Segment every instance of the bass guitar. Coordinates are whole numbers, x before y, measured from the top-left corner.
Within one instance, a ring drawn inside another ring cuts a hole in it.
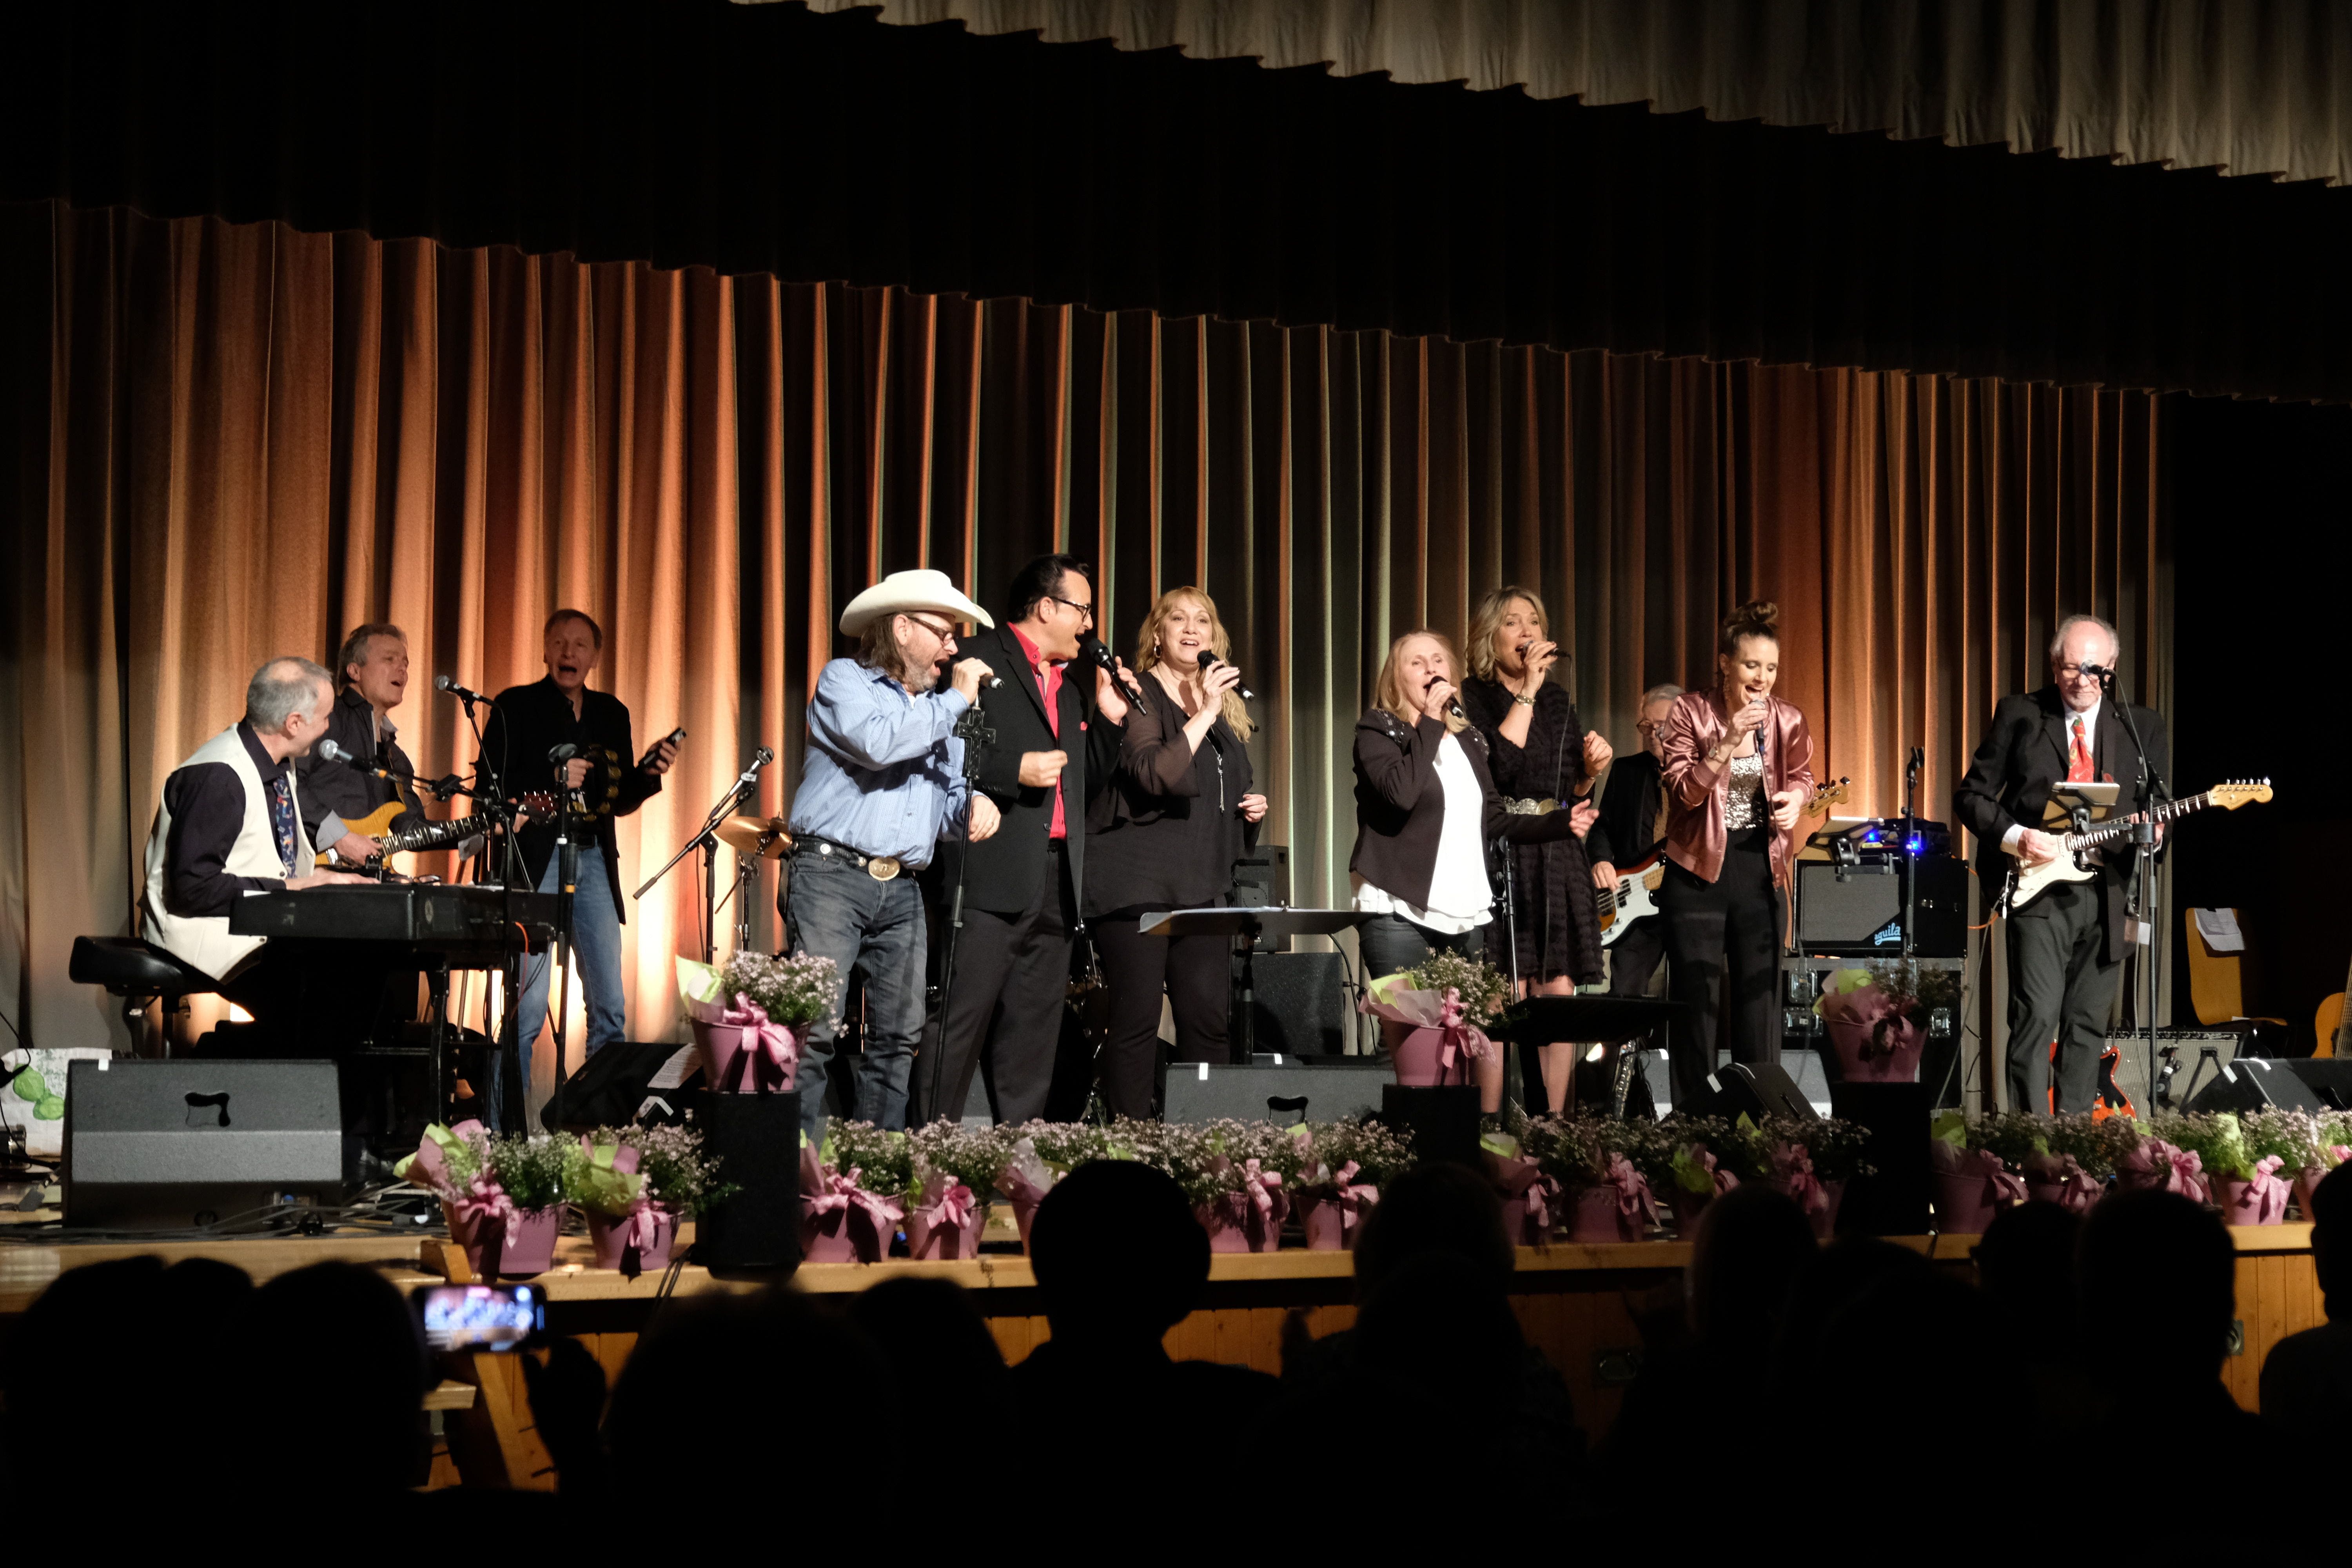
[[[2089,880],[2096,874],[2097,865],[2089,856],[2102,847],[2128,841],[2137,826],[2129,818],[2118,818],[2060,837],[2061,852],[2049,860],[2031,867],[2021,860],[2012,860],[1994,911],[2002,915],[2013,914],[2059,882]],[[2210,806],[2231,811],[2250,803],[2267,802],[2273,798],[2271,783],[2266,779],[2231,781],[2158,807],[2147,815],[2157,823],[2168,822]]]
[[[1663,848],[1629,868],[1622,868],[1615,888],[1596,890],[1596,901],[1604,949],[1639,920],[1658,911],[1654,897],[1663,882],[1665,862]],[[1819,816],[1847,798],[1851,780],[1843,776],[1812,793],[1799,812],[1800,829],[1806,818]],[[1797,836],[1801,843],[1806,836],[1801,830]]]
[[[487,831],[499,821],[494,814],[483,814],[421,826],[397,833],[391,832],[391,823],[409,808],[398,799],[382,805],[362,819],[346,824],[350,832],[373,840],[377,847],[370,864],[377,864],[393,854],[435,848],[453,844]],[[517,804],[522,810],[535,816],[552,816],[556,803],[552,794],[535,793],[523,795]],[[315,856],[315,864],[324,867],[331,863],[330,852],[322,851]]]

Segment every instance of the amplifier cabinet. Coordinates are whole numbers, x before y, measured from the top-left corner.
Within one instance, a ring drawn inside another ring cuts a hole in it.
[[[1927,957],[1958,957],[1964,953],[1968,924],[1969,871],[1965,862],[1949,856],[1923,856],[1914,861],[1896,857],[1882,863],[1849,866],[1816,861],[1797,862],[1797,943],[1805,952],[1850,955],[1901,954],[1906,879],[1916,877],[1915,955]]]

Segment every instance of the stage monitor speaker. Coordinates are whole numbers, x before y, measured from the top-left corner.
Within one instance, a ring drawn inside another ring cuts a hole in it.
[[[740,1189],[698,1217],[691,1260],[714,1271],[791,1271],[799,1266],[801,1203],[799,1177],[800,1105],[798,1094],[721,1094],[706,1090],[696,1096],[695,1119],[704,1133],[706,1153],[718,1157],[719,1178]]]
[[[1258,955],[1252,960],[1255,1003],[1254,1051],[1258,1056],[1342,1055],[1351,1018],[1341,953],[1335,952],[1302,952]],[[1237,1048],[1243,1035],[1239,1019],[1241,960],[1236,956],[1230,1035]]]
[[[1929,1125],[1934,1087],[1925,1083],[1838,1082],[1829,1087],[1832,1115],[1863,1127],[1869,1135],[1860,1158],[1874,1169],[1874,1174],[1850,1179],[1838,1211],[1840,1234],[1861,1236],[1916,1236],[1927,1233],[1930,1194]]]
[[[1178,1061],[1166,1066],[1161,1102],[1166,1121],[1189,1122],[1223,1119],[1294,1121],[1302,1116],[1318,1121],[1341,1121],[1374,1108],[1381,1102],[1382,1086],[1392,1083],[1393,1074],[1386,1062],[1368,1057],[1285,1058],[1280,1062],[1236,1066]],[[1294,1102],[1305,1100],[1303,1112]]]
[[[1708,1077],[1709,1101],[1704,1112],[1730,1119],[1744,1113],[1758,1119],[1767,1115],[1785,1115],[1802,1120],[1818,1120],[1818,1114],[1789,1071],[1777,1061],[1756,1064],[1730,1063]]]
[[[690,1098],[704,1087],[694,1046],[665,1042],[614,1041],[599,1048],[563,1085],[563,1126],[555,1124],[555,1100],[551,1095],[541,1112],[544,1131],[583,1132],[606,1126],[625,1126],[641,1120],[651,1125],[681,1122]]]
[[[65,1224],[71,1228],[170,1229],[207,1226],[274,1203],[295,1201],[331,1206],[341,1199],[344,1153],[337,1063],[330,1061],[126,1060],[74,1060],[68,1068],[65,1138]]]
[[[2168,1091],[2173,1106],[2185,1106],[2218,1077],[2220,1068],[2236,1058],[2242,1041],[2236,1033],[2220,1029],[2174,1028],[2158,1030],[2158,1047],[2173,1048],[2175,1063]],[[2143,1119],[2159,1108],[2148,1091],[2147,1040],[2143,1033],[2107,1035],[2105,1047],[2116,1052],[2112,1072],[2116,1089]],[[2161,1078],[2165,1064],[2159,1057],[2158,1070]]]
[[[1914,860],[1895,856],[1881,863],[1850,866],[1814,861],[1798,861],[1797,942],[1808,953],[1886,956],[1902,952],[1906,870],[1917,879],[1914,952],[1916,957],[1962,957],[1966,945],[1969,873],[1966,863],[1951,856],[1926,855]]]
[[[1291,884],[1286,846],[1262,844],[1244,851],[1234,867],[1234,889],[1232,904],[1239,908],[1261,908],[1289,905]],[[1255,951],[1260,954],[1290,952],[1291,939],[1287,936],[1263,935],[1255,940]]]
[[[2312,1058],[2283,1059],[2242,1056],[2230,1062],[2199,1089],[2188,1109],[2196,1111],[2243,1111],[2272,1108],[2312,1112],[2352,1108],[2352,1060]]]

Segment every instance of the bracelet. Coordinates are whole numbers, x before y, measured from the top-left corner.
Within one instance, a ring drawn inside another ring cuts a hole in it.
[[[1512,700],[1514,706],[1536,707],[1538,700],[1533,697],[1523,695],[1515,695]]]

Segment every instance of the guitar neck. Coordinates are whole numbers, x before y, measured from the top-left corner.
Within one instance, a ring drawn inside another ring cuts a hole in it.
[[[439,847],[484,832],[493,824],[495,818],[486,814],[432,824],[381,839],[382,853],[386,855]]]
[[[2067,835],[2063,842],[2069,850],[2092,848],[2129,837],[2137,826],[2127,819],[2119,819],[2083,832]],[[2156,808],[2146,814],[2153,823],[2164,823],[2210,805],[2215,800],[2215,792],[2206,791]]]

